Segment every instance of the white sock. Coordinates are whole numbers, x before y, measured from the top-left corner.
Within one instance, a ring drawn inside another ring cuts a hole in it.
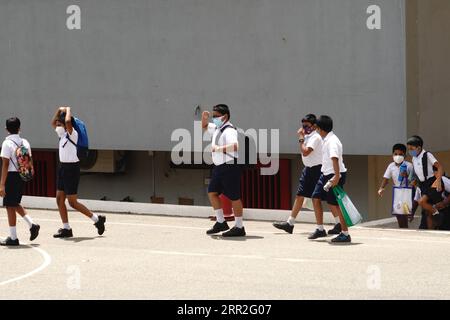
[[[337,224],[341,223],[340,222],[340,221],[339,217],[334,217],[336,225]]]
[[[9,227],[10,229],[10,237],[12,240],[16,240],[17,238],[16,228],[15,226],[13,227]]]
[[[239,228],[242,228],[243,226],[243,218],[241,217],[235,217],[235,226]]]
[[[296,218],[295,218],[291,216],[290,216],[287,221],[287,223],[288,223],[292,226],[295,224]]]
[[[91,220],[95,222],[95,223],[99,221],[98,217],[94,212],[93,214],[90,218]]]
[[[223,209],[218,209],[213,211],[215,211],[215,213],[217,222],[222,223],[225,221],[223,211]]]
[[[63,228],[67,230],[70,230],[71,228],[69,224],[70,223],[63,223]]]
[[[32,219],[29,215],[25,215],[24,217],[23,215],[23,218],[27,223],[30,229],[34,223]]]
[[[324,231],[324,226],[322,225],[317,225],[317,229],[320,231]]]
[[[342,231],[342,233],[346,236],[350,235],[349,234],[349,232],[347,231]]]

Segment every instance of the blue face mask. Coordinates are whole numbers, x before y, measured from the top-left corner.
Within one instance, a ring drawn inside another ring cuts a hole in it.
[[[409,153],[412,157],[416,157],[420,154],[419,153],[417,149],[413,150],[410,150]]]
[[[217,128],[220,128],[223,124],[224,123],[222,119],[222,117],[217,117],[212,119],[214,124],[215,124]]]

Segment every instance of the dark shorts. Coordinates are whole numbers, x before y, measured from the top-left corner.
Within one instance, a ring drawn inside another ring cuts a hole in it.
[[[62,191],[67,195],[76,195],[78,192],[78,188],[80,177],[80,167],[79,163],[61,163],[58,172],[57,190]]]
[[[420,183],[419,187],[420,187],[422,197],[423,196],[427,196],[428,198],[428,203],[432,205],[434,205],[442,201],[443,199],[442,195],[443,191],[439,192],[436,189],[431,187],[436,180],[435,176],[425,181]],[[444,185],[442,183],[442,189],[444,189]]]
[[[239,200],[241,197],[241,177],[242,169],[239,165],[229,164],[224,164],[219,166],[215,166],[212,171],[212,176],[209,185],[208,189],[208,193],[214,193],[223,194],[233,201]]]
[[[8,172],[8,173],[5,185],[5,191],[6,195],[3,199],[3,207],[16,207],[20,205],[22,197],[24,185],[24,181],[20,177],[19,172]]]
[[[313,193],[312,198],[319,199],[326,202],[331,205],[338,205],[338,203],[332,189],[331,189],[327,193],[323,188],[328,181],[333,178],[334,174],[328,175],[326,176],[322,174],[319,179],[315,187],[315,189]],[[339,181],[339,186],[343,187],[346,181],[346,173],[341,173],[341,177]]]
[[[320,178],[321,174],[321,165],[317,165],[319,166],[311,167],[305,167],[302,172],[299,180],[299,184],[297,192],[297,196],[308,197],[306,198],[311,198],[314,191],[317,183]]]

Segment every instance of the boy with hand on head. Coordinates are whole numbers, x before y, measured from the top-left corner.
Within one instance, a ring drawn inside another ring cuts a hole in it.
[[[18,246],[19,242],[16,231],[16,213],[20,215],[27,222],[30,232],[30,241],[36,239],[39,233],[40,226],[34,223],[32,219],[21,205],[22,196],[24,185],[24,181],[21,177],[19,172],[20,166],[19,160],[17,157],[18,148],[24,148],[30,157],[27,164],[31,170],[31,175],[34,175],[33,163],[31,156],[31,148],[29,142],[25,139],[21,138],[19,134],[21,125],[20,120],[16,117],[6,120],[6,128],[8,135],[2,145],[1,151],[2,165],[0,187],[0,196],[3,197],[3,205],[7,210],[10,235],[5,241],[0,242],[1,246]]]

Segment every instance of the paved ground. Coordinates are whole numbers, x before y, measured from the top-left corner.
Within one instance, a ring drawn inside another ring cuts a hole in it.
[[[112,299],[359,299],[450,299],[450,233],[386,230],[370,228],[352,228],[352,245],[331,245],[328,240],[310,241],[305,238],[314,225],[297,225],[293,235],[280,233],[267,222],[246,222],[248,238],[228,240],[219,237],[209,237],[204,234],[212,222],[203,219],[107,214],[107,230],[103,237],[98,237],[91,221],[78,214],[71,213],[75,239],[67,240],[54,239],[50,236],[60,227],[57,212],[31,210],[31,214],[41,225],[41,236],[31,244],[16,249],[0,248],[0,299]],[[24,222],[19,220],[19,238],[28,244],[28,234]],[[0,233],[4,238],[7,234],[6,215],[2,212],[0,220]]]

